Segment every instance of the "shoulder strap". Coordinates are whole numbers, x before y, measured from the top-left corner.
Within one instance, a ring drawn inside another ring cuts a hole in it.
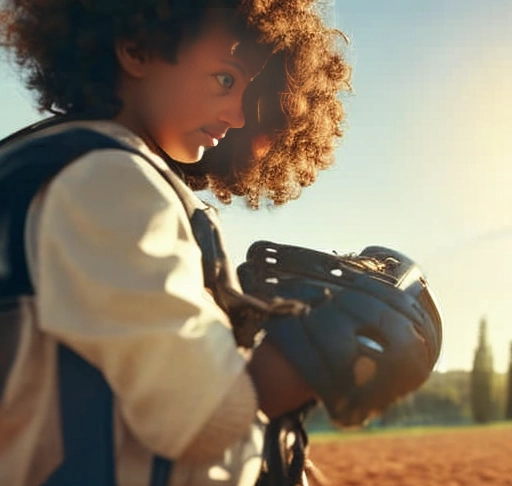
[[[14,296],[22,294],[34,294],[26,265],[24,247],[24,230],[26,213],[33,197],[44,182],[49,180],[68,164],[91,150],[106,148],[118,148],[140,154],[135,149],[103,134],[87,129],[77,128],[60,133],[26,141],[13,141],[4,148],[0,156],[0,296]]]

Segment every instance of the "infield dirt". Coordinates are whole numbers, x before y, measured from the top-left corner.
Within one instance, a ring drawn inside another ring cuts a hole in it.
[[[512,486],[512,427],[481,427],[458,429],[449,429],[432,432],[380,435],[364,434],[340,440],[316,440],[312,438],[310,450],[310,458],[328,480],[329,486],[481,486],[485,485]]]

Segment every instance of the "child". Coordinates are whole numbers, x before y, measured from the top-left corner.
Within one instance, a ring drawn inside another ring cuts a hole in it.
[[[260,472],[263,428],[258,409],[269,419],[295,409],[316,396],[268,339],[247,354],[234,341],[231,323],[215,289],[206,284],[194,216],[209,210],[190,190],[210,188],[223,203],[242,195],[255,208],[263,197],[280,204],[299,196],[301,188],[314,182],[318,171],[330,165],[343,114],[338,94],[349,87],[349,69],[334,47],[338,34],[325,28],[308,0],[182,0],[7,0],[2,14],[3,39],[27,74],[27,86],[38,94],[39,109],[56,114],[51,121],[17,134],[2,144],[0,158],[28,152],[35,162],[24,169],[23,183],[45,165],[93,132],[116,142],[120,147],[93,145],[65,162],[39,185],[24,206],[13,198],[24,244],[12,245],[9,255],[26,261],[28,280],[17,287],[16,276],[2,280],[3,297],[17,298],[22,325],[8,373],[0,383],[0,483],[14,486],[88,484],[129,486],[143,484],[254,484]],[[87,395],[86,376],[92,376],[93,399]],[[55,141],[50,153],[40,148],[50,139]]]

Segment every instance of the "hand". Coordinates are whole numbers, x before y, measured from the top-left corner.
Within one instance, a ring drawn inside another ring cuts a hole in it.
[[[265,338],[259,346],[255,349],[251,360],[248,364],[248,370],[253,380],[260,402],[260,409],[271,419],[296,409],[315,398],[315,392],[304,380],[288,360],[269,339]]]
[[[238,272],[244,291],[271,303],[293,298],[310,306],[298,315],[275,314],[263,323],[266,336],[313,390],[326,407],[332,420],[341,426],[358,425],[370,416],[381,412],[397,400],[420,386],[428,377],[439,355],[442,336],[442,324],[436,301],[423,275],[413,261],[398,252],[380,247],[369,247],[359,255],[338,256],[303,248],[276,244],[269,242],[257,242],[249,249],[247,262],[239,267]]]

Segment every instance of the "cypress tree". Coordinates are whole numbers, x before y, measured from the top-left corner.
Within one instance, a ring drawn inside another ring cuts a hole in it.
[[[477,423],[485,423],[491,421],[492,411],[492,391],[493,369],[493,360],[491,350],[487,340],[487,322],[485,317],[480,320],[478,345],[475,351],[473,367],[471,374],[471,405],[473,420]]]
[[[507,398],[505,412],[505,419],[512,420],[512,342],[510,342],[510,354],[508,371],[507,380]]]

